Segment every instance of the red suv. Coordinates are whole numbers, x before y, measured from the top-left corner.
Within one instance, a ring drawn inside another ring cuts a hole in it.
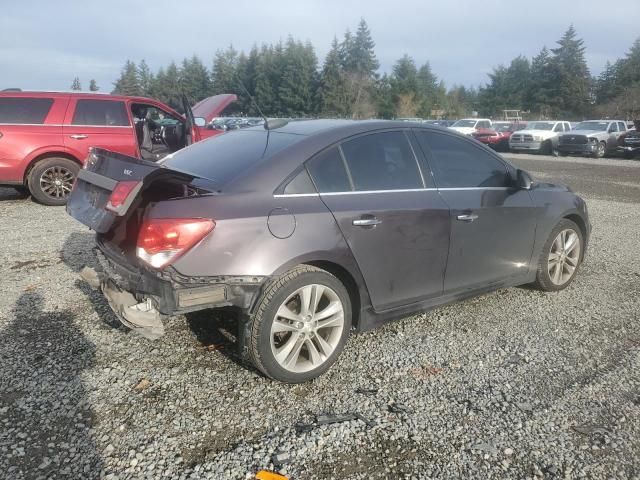
[[[148,98],[89,93],[66,93],[6,91],[0,93],[0,185],[9,185],[21,190],[29,190],[36,200],[47,205],[64,205],[77,173],[86,160],[90,147],[98,147],[152,161],[156,161],[190,144],[223,132],[206,126],[237,98],[233,93],[208,97],[192,107],[185,103],[183,116],[163,103]]]

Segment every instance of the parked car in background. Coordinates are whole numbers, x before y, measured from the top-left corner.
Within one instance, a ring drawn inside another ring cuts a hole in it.
[[[469,119],[461,119],[452,124],[449,128],[460,133],[467,135],[471,135],[476,132],[480,129],[489,129],[492,125],[492,121],[489,119],[480,119],[473,118]]]
[[[634,127],[632,130],[629,130],[622,140],[622,144],[617,147],[618,152],[623,154],[624,157],[628,159],[634,158],[636,155],[640,155],[640,130]]]
[[[207,128],[222,131],[235,130],[252,126],[261,125],[265,122],[263,118],[253,117],[221,117],[219,118],[215,118],[212,122],[207,125]]]
[[[342,350],[352,330],[365,331],[399,317],[495,289],[530,283],[545,291],[560,291],[572,282],[583,259],[591,230],[585,202],[565,186],[534,182],[528,174],[470,138],[436,127],[395,121],[310,120],[234,131],[183,149],[159,165],[97,149],[79,176],[66,209],[72,216],[95,231],[101,270],[83,269],[82,277],[103,292],[121,322],[148,337],[162,336],[164,316],[222,306],[237,307],[239,352],[268,377],[291,383],[309,381],[328,370]]]
[[[558,148],[561,155],[577,154],[593,156],[599,158],[604,157],[607,153],[611,153],[617,151],[619,144],[620,137],[627,132],[627,127],[626,122],[619,120],[591,120],[579,123],[571,132],[560,135],[559,140]]]
[[[414,117],[401,117],[403,118],[399,118],[395,119],[398,121],[409,122],[415,122],[419,123],[423,122],[423,119],[422,118]]]
[[[526,128],[526,122],[513,123],[511,122],[493,122],[492,127],[488,129],[483,128],[472,134],[475,139],[485,144],[498,151],[508,151],[509,147],[509,140],[512,134],[516,131],[522,130]]]
[[[454,120],[449,120],[444,119],[440,120],[424,120],[423,123],[447,128],[453,125],[456,121]]]
[[[65,203],[78,171],[83,165],[91,147],[98,147],[151,161],[156,161],[190,144],[221,132],[204,128],[205,124],[223,111],[225,107],[236,100],[236,95],[219,95],[205,99],[192,107],[184,103],[185,116],[162,103],[148,98],[89,93],[47,92],[21,92],[0,92],[0,184],[13,186],[20,190],[28,190],[37,201],[49,205],[61,205]]]
[[[514,152],[519,152],[526,151],[558,156],[558,136],[562,133],[571,131],[570,123],[566,121],[534,121],[528,123],[526,128],[512,134],[509,139],[509,149]]]

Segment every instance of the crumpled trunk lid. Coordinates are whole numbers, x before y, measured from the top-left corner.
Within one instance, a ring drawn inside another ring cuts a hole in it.
[[[190,187],[197,177],[164,167],[162,164],[154,163],[99,148],[92,148],[84,168],[80,170],[66,206],[67,213],[80,222],[98,233],[106,233],[115,225],[126,218],[131,211],[140,206],[140,200],[152,183],[167,182],[172,187],[166,189],[165,199],[188,196],[194,192],[214,192],[214,188]],[[106,208],[113,192],[119,182],[140,182],[133,194],[136,198],[129,198],[123,208],[116,213]]]

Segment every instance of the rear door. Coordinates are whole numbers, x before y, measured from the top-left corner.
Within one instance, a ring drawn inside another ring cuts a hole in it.
[[[88,157],[90,147],[97,147],[132,156],[138,156],[136,134],[131,119],[124,101],[106,98],[101,98],[97,95],[89,97],[72,97],[68,110],[63,131],[65,146],[78,158],[84,161]]]
[[[441,294],[449,240],[449,209],[439,196],[429,176],[424,179],[415,154],[406,131],[396,130],[363,135],[326,150],[309,162],[308,168],[322,199],[333,214],[361,270],[375,310],[379,311],[410,303]]]
[[[428,158],[441,196],[449,207],[451,215],[451,239],[444,283],[445,293],[475,288],[527,273],[532,254],[536,222],[536,213],[528,191],[514,188],[509,169],[496,155],[472,141],[446,133],[428,130],[416,130],[416,135]]]

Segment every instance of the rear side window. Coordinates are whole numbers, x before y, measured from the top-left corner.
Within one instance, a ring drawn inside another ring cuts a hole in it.
[[[283,194],[297,194],[316,193],[315,189],[310,177],[306,169],[303,169],[288,183],[284,189]]]
[[[622,122],[618,122],[619,131],[624,132],[626,129],[626,127],[624,123]]]
[[[337,147],[333,147],[317,155],[308,162],[307,167],[312,178],[319,192],[324,193],[351,191],[351,186],[345,166],[339,151]]]
[[[106,100],[82,99],[77,101],[75,110],[72,121],[72,125],[112,126],[129,126],[129,121],[124,103],[120,101]]]
[[[50,110],[54,100],[51,98],[29,98],[15,97],[13,98],[0,98],[0,123],[17,124],[43,124]]]
[[[476,146],[470,141],[462,138],[437,132],[423,131],[416,131],[420,143],[426,150],[430,150],[431,154],[429,160],[439,188],[504,187],[509,186],[510,178],[504,164],[483,149]]]
[[[356,191],[414,189],[424,188],[416,159],[406,136],[403,131],[369,134],[344,143],[341,147]]]

